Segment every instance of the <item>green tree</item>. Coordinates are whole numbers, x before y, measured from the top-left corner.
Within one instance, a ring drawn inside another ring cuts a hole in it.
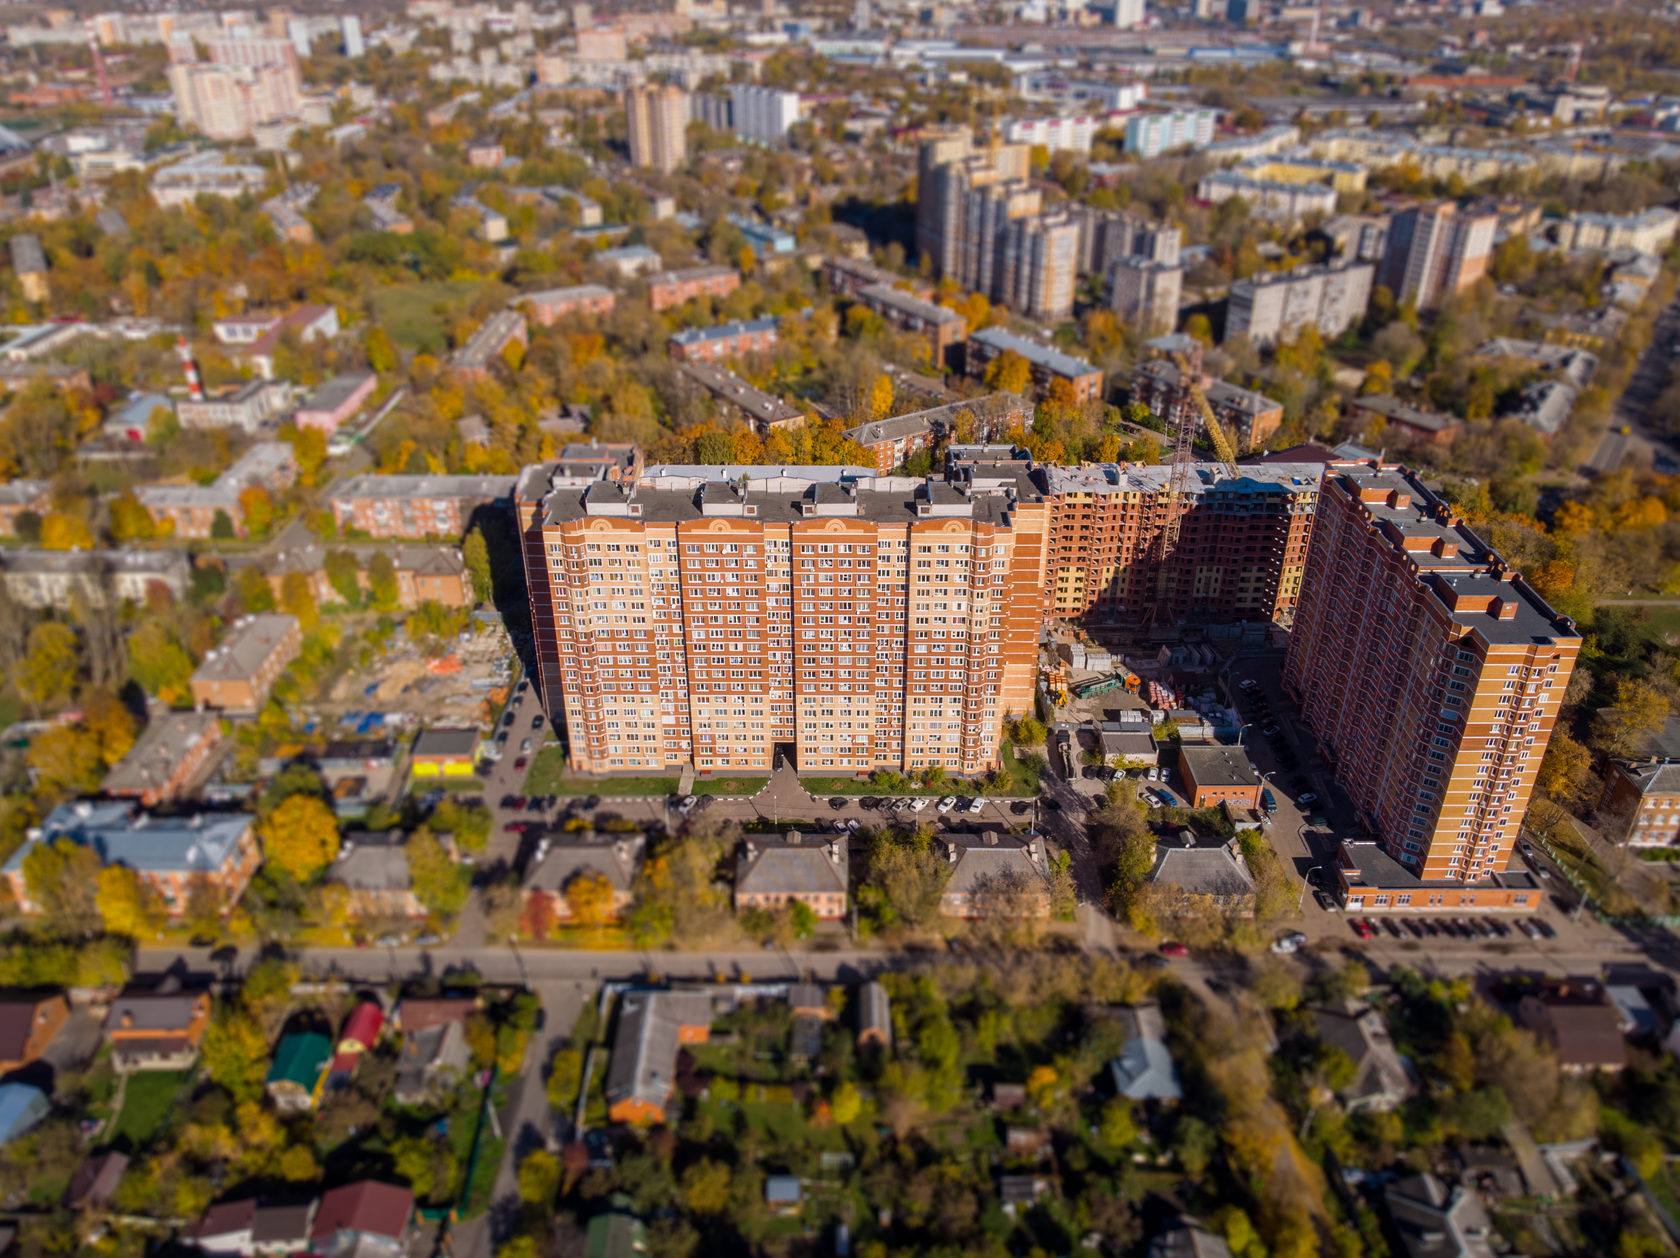
[[[234,582],[236,592],[244,612],[252,614],[275,611],[276,602],[272,586],[260,568],[255,565],[249,565],[239,570]]]
[[[218,509],[212,520],[210,535],[213,540],[226,541],[237,539],[238,534],[231,516],[224,510]]]
[[[299,882],[307,882],[330,864],[337,852],[339,841],[337,822],[332,810],[318,796],[297,794],[288,798],[257,824],[258,836],[261,841],[266,861]]]
[[[727,1164],[702,1158],[688,1167],[681,1177],[681,1195],[685,1206],[692,1213],[698,1215],[717,1215],[727,1211],[731,1201],[731,1173]]]
[[[149,693],[173,705],[185,704],[190,696],[190,680],[194,670],[192,658],[182,646],[169,626],[164,621],[148,618],[140,623],[129,636],[127,654],[130,675]]]
[[[457,864],[427,828],[423,826],[413,834],[406,847],[411,887],[416,898],[434,916],[446,919],[453,918],[465,903],[470,888],[470,873],[465,867]]]
[[[348,607],[354,609],[360,606],[362,593],[360,582],[359,562],[353,553],[335,548],[327,553],[323,562],[323,567],[330,584]]]
[[[37,712],[42,708],[69,699],[76,683],[79,665],[79,645],[75,631],[66,625],[55,622],[42,622],[30,631],[27,641],[27,652],[13,679],[16,686]]]
[[[368,585],[371,604],[376,610],[387,611],[395,609],[398,605],[400,593],[393,561],[385,551],[379,551],[370,561],[368,567]]]
[[[1116,1150],[1128,1147],[1137,1139],[1137,1130],[1131,1104],[1123,1098],[1115,1097],[1107,1102],[1102,1109],[1099,1130],[1099,1139],[1104,1146]]]
[[[493,595],[492,574],[487,544],[480,526],[474,526],[463,541],[462,558],[472,577],[475,599],[481,602],[489,601]]]
[[[830,1099],[830,1112],[834,1121],[841,1126],[846,1126],[856,1121],[862,1112],[862,1097],[856,1085],[848,1080],[843,1080],[836,1087]]]

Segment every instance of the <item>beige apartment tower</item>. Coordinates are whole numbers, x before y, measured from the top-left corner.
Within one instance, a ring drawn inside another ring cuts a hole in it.
[[[682,167],[686,160],[686,128],[690,112],[689,95],[679,87],[667,86],[631,88],[627,94],[629,146],[633,166],[655,169],[667,174]]]
[[[967,775],[994,767],[1005,718],[1031,710],[1043,581],[1046,517],[1044,497],[1024,466],[974,485],[868,475],[837,469],[651,468],[636,485],[580,478],[559,464],[527,467],[516,490],[543,702],[565,737],[571,768],[590,773],[646,773],[691,764],[702,773],[765,773],[783,759],[803,772],[844,775],[939,766]]]
[[[1301,701],[1302,715],[1357,809],[1361,823],[1389,856],[1422,882],[1407,902],[1423,909],[1447,904],[1441,881],[1477,885],[1504,874],[1581,641],[1572,622],[1559,614],[1406,468],[1368,464],[1330,466],[1322,486],[1283,676],[1285,687]]]

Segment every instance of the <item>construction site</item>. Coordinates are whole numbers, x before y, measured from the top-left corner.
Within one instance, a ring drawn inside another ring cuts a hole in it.
[[[382,725],[488,725],[496,708],[505,703],[517,661],[506,631],[499,622],[475,622],[454,640],[448,653],[429,658],[415,642],[401,635],[392,638],[386,649],[362,667],[343,675],[318,707],[321,717],[367,732]]]

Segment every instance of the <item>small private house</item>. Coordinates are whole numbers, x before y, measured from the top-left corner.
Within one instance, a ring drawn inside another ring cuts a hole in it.
[[[376,1047],[385,1023],[384,1010],[373,1000],[364,1000],[351,1011],[340,1033],[330,1064],[328,1082],[330,1086],[342,1086],[348,1082],[362,1056]]]
[[[1556,1051],[1560,1068],[1573,1073],[1623,1070],[1628,1063],[1622,1013],[1609,998],[1602,984],[1592,979],[1570,979],[1546,983],[1540,990],[1523,996],[1518,1003],[1515,1020]]]
[[[364,1180],[327,1191],[320,1199],[310,1231],[309,1251],[327,1258],[370,1256],[400,1258],[411,1239],[414,1216],[414,1194],[409,1188],[372,1180]]]
[[[802,1184],[798,1176],[782,1174],[765,1176],[764,1196],[766,1207],[774,1214],[785,1217],[799,1213],[803,1204]]]
[[[890,998],[885,988],[879,981],[871,980],[860,985],[857,994],[857,1021],[856,1046],[861,1049],[866,1045],[875,1045],[883,1051],[890,1051],[893,1039]]]
[[[111,1048],[112,1066],[120,1072],[143,1070],[184,1070],[196,1062],[211,1015],[211,997],[207,991],[184,991],[173,976],[151,989],[135,988],[124,992],[110,1007],[104,1031]]]
[[[21,1082],[0,1083],[0,1146],[8,1145],[29,1132],[46,1117],[51,1107],[48,1097],[40,1088]]]
[[[621,998],[606,1084],[606,1096],[610,1121],[643,1124],[664,1121],[675,1085],[677,1055],[684,1043],[703,1043],[709,1038],[714,1009],[712,993],[706,991],[660,990],[628,992]]]
[[[67,1208],[75,1211],[103,1209],[109,1205],[130,1164],[130,1156],[118,1150],[109,1151],[86,1158],[72,1176],[62,1199]]]
[[[1147,1258],[1233,1258],[1228,1243],[1222,1235],[1203,1226],[1200,1222],[1187,1216],[1181,1216],[1152,1239],[1147,1254]]]
[[[1234,916],[1251,917],[1256,909],[1256,887],[1237,839],[1200,841],[1190,830],[1182,830],[1178,836],[1158,841],[1155,860],[1148,881],[1163,892],[1162,902],[1167,915],[1192,915],[1204,906]]]
[[[1159,1005],[1152,1001],[1118,1009],[1115,1014],[1127,1037],[1120,1054],[1109,1063],[1109,1073],[1116,1095],[1135,1101],[1176,1102],[1183,1098],[1182,1087],[1171,1052],[1166,1042],[1165,1022]]]
[[[1389,1184],[1384,1191],[1384,1204],[1405,1258],[1492,1258],[1508,1248],[1502,1243],[1495,1249],[1495,1233],[1490,1215],[1476,1190],[1464,1185],[1448,1185],[1428,1172],[1401,1178]]]
[[[332,1041],[323,1033],[311,1031],[297,1031],[282,1036],[276,1047],[264,1087],[276,1109],[283,1113],[296,1113],[312,1109],[320,1099],[333,1053]]]
[[[804,903],[822,920],[839,920],[846,914],[849,870],[844,839],[826,843],[811,840],[791,829],[780,840],[751,837],[743,843],[737,858],[734,899],[737,911],[753,908],[773,909],[795,902]]]
[[[417,920],[426,917],[426,911],[413,892],[406,847],[408,835],[398,827],[382,831],[349,830],[342,834],[339,855],[329,869],[327,880],[345,887],[348,894],[346,912],[350,918],[359,920],[398,919]]]
[[[237,1255],[241,1258],[257,1255],[300,1254],[308,1251],[311,1230],[319,1204],[317,1199],[292,1201],[245,1198],[211,1204],[187,1237],[202,1253],[213,1255]]]
[[[0,1075],[8,1074],[38,1059],[57,1035],[69,1018],[69,1005],[63,994],[54,993],[37,996],[19,994],[0,996]]]
[[[452,777],[471,777],[475,770],[479,737],[476,728],[437,727],[421,730],[415,739],[411,756],[411,775],[415,778]]]
[[[1411,1075],[1394,1046],[1381,1010],[1354,1002],[1335,1008],[1316,1008],[1311,1011],[1318,1037],[1324,1043],[1345,1053],[1354,1065],[1353,1079],[1336,1093],[1348,1113],[1365,1111],[1383,1112],[1395,1109],[1413,1093],[1415,1086]]]
[[[405,1035],[399,1057],[393,1096],[400,1104],[418,1105],[441,1097],[468,1075],[470,1068],[470,1053],[465,1037],[464,1018],[430,1024]]]

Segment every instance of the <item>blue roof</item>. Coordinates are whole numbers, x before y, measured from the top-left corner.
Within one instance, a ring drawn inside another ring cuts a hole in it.
[[[748,321],[738,321],[703,329],[690,329],[672,335],[671,342],[687,345],[752,333],[772,331],[778,328],[780,321],[777,316],[767,316]]]
[[[1091,374],[1099,370],[1090,363],[1000,328],[985,328],[971,334],[970,341],[979,341],[1001,351],[1012,350],[1029,361],[1062,376],[1077,377]]]
[[[218,872],[225,867],[254,819],[247,813],[235,813],[163,818],[150,815],[129,801],[78,801],[59,805],[4,865],[5,872],[20,871],[24,856],[36,842],[63,837],[94,848],[104,865],[123,864],[139,872],[164,873]]]
[[[107,422],[114,425],[144,429],[153,411],[159,407],[174,413],[174,401],[163,394],[149,393],[139,396],[125,403]]]
[[[0,1144],[8,1143],[29,1131],[46,1115],[49,1109],[48,1099],[40,1089],[28,1084],[12,1082],[0,1084]]]

